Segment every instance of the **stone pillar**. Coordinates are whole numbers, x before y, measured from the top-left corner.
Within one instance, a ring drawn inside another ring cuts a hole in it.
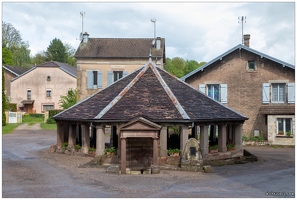
[[[239,124],[235,125],[235,149],[238,150],[243,150],[242,143],[242,125],[244,124]]]
[[[182,153],[188,140],[188,126],[184,125],[181,127],[180,138],[180,149]]]
[[[96,156],[103,156],[105,152],[104,153],[105,147],[105,141],[104,126],[96,126]]]
[[[121,138],[121,172],[122,174],[126,174],[126,138]]]
[[[160,157],[166,157],[167,155],[167,126],[163,126],[160,132]]]
[[[63,133],[64,129],[64,124],[60,122],[58,122],[57,125],[57,149],[61,149],[62,148],[62,144],[64,141],[64,131]]]
[[[73,149],[75,147],[76,143],[76,134],[75,129],[76,131],[76,126],[71,124],[69,126],[69,131],[68,144],[68,148]]]
[[[218,148],[219,152],[226,152],[227,150],[227,148],[226,144],[227,140],[225,139],[227,139],[226,134],[226,129],[227,125],[219,125],[218,142]]]
[[[200,146],[202,155],[208,154],[209,152],[209,145],[208,130],[208,126],[200,126]]]
[[[156,166],[158,165],[158,138],[153,138],[153,165]]]
[[[81,125],[82,131],[82,151],[84,154],[88,154],[89,149],[90,145],[89,127],[89,126],[85,124],[86,125]]]

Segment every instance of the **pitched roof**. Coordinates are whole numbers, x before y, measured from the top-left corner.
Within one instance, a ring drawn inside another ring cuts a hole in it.
[[[8,71],[12,73],[13,74],[18,77],[19,76],[30,69],[31,68],[26,68],[15,66],[3,65],[3,68]]]
[[[219,56],[215,58],[209,62],[200,67],[195,70],[194,70],[183,77],[180,79],[184,81],[186,79],[200,71],[203,71],[203,69],[209,66],[219,60],[228,55],[234,51],[239,49],[239,50],[243,49],[250,52],[258,55],[265,58],[275,62],[278,63],[284,67],[288,67],[292,69],[295,69],[295,66],[291,64],[285,62],[270,56],[255,50],[251,48],[241,44],[240,44],[236,46],[227,51]]]
[[[38,67],[57,67],[68,74],[74,77],[75,79],[76,77],[76,68],[64,63],[62,63],[55,61],[50,61],[45,63],[31,68],[19,76],[11,80],[11,82],[12,82],[17,79],[28,73],[32,71]]]
[[[246,117],[217,102],[203,94],[184,82],[174,77],[158,67],[154,63],[150,62],[144,66],[106,88],[100,91],[80,102],[68,109],[53,117],[57,120],[78,120],[83,121],[126,122],[138,117],[144,117],[155,122],[192,122],[215,121],[243,121],[247,119]]]
[[[152,43],[154,39],[152,38],[89,38],[87,43],[81,43],[76,52],[75,55],[76,58],[146,58],[150,53],[151,48],[152,50],[152,56],[155,57],[165,58],[165,39],[160,37],[161,43],[160,49],[152,48]]]

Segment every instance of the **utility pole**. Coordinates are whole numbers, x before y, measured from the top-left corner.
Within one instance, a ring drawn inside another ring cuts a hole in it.
[[[150,20],[152,21],[151,22],[155,23],[154,24],[154,38],[156,38],[156,19],[154,18]]]
[[[240,16],[242,17],[238,17],[238,22],[239,24],[241,20],[242,28],[242,44],[244,44],[244,40],[243,29],[243,24],[246,23],[246,17],[244,16]]]

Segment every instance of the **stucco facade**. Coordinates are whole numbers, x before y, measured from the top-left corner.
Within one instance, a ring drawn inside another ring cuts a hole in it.
[[[227,53],[220,56],[212,61],[204,68],[188,76],[182,77],[185,81],[202,92],[208,95],[208,96],[212,94],[210,85],[225,86],[224,91],[221,87],[218,91],[219,95],[218,101],[231,108],[241,113],[249,118],[243,125],[243,134],[249,136],[254,136],[254,131],[258,132],[266,139],[273,137],[271,134],[272,128],[269,133],[268,129],[269,121],[267,116],[278,114],[282,116],[291,113],[292,118],[292,122],[294,122],[295,104],[295,96],[294,92],[295,78],[295,71],[294,66],[284,63],[283,65],[280,61],[276,62],[263,54],[256,53],[249,48],[241,46]],[[272,87],[279,84],[284,85],[285,94],[284,95],[284,102],[274,102],[272,98],[273,94]],[[249,62],[253,61],[254,63],[253,69],[249,68]],[[267,94],[263,90],[264,85],[268,85]],[[259,112],[261,109],[266,111]],[[265,98],[267,98],[267,102],[265,102]]]
[[[57,66],[37,66],[21,76],[11,81],[11,103],[16,103],[18,109],[28,113],[43,113],[47,110],[54,109],[60,109],[59,102],[61,95],[67,95],[67,93],[70,88],[75,89],[76,87],[76,77],[68,73]]]

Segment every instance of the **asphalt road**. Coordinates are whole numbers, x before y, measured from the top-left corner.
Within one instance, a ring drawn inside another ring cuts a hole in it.
[[[209,198],[237,197],[235,198],[295,197],[295,148],[254,147],[244,147],[249,151],[260,158],[260,161],[251,163],[214,167],[214,173],[189,172],[162,170],[160,174],[148,175],[119,175],[106,173],[104,168],[77,168],[78,164],[83,164],[88,162],[93,158],[61,154],[48,152],[50,145],[56,142],[56,132],[40,130],[38,126],[30,127],[23,126],[10,134],[2,136],[2,198],[39,198],[48,197],[53,198],[57,197],[64,198],[86,198],[95,197],[99,198],[106,197],[119,198],[121,197],[132,198],[136,197],[141,198],[147,197],[154,198],[169,198],[173,197],[184,198]]]

